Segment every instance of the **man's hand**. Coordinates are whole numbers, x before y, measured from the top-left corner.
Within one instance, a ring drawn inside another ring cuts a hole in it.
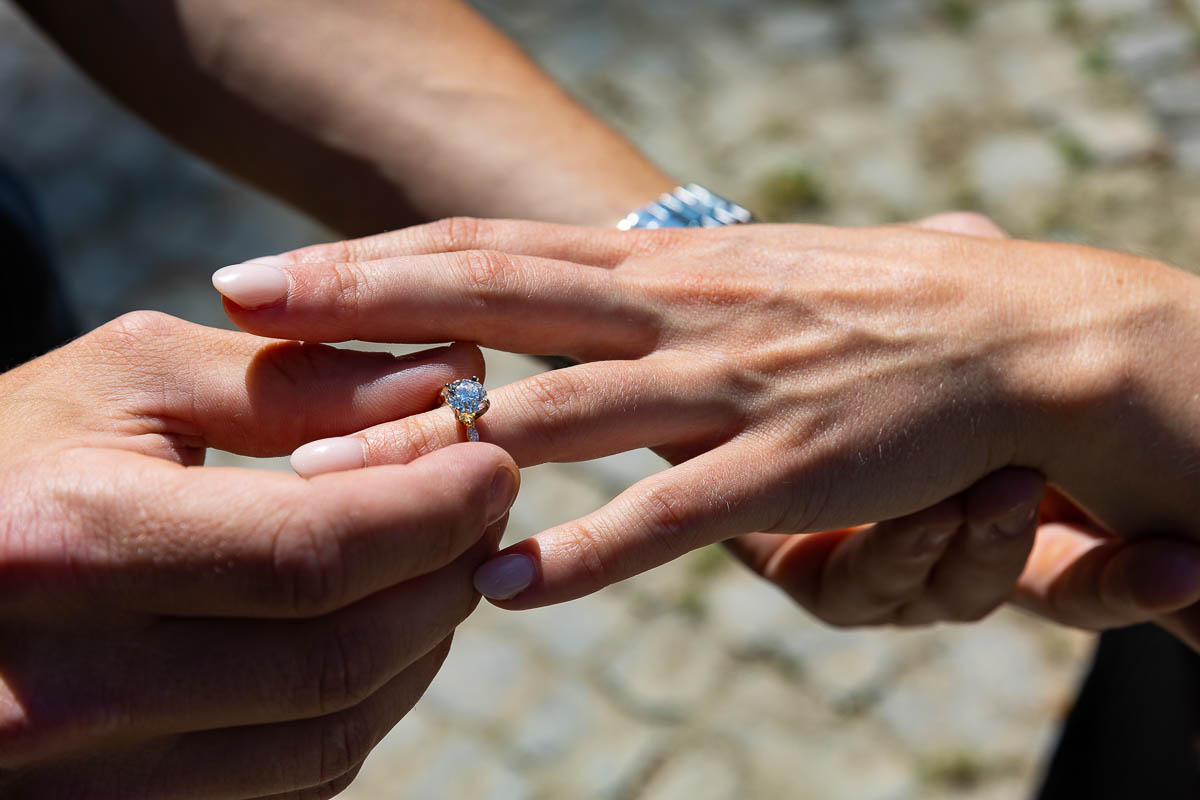
[[[240,798],[282,794],[318,787],[324,796],[349,782],[371,748],[417,700],[445,657],[452,631],[476,603],[470,574],[495,547],[518,481],[514,463],[497,447],[463,444],[399,465],[307,480],[273,472],[200,467],[208,445],[253,455],[284,454],[303,441],[431,408],[443,382],[483,371],[478,349],[459,346],[400,359],[202,328],[157,314],[135,312],[0,378],[0,793],[7,797]]]
[[[735,555],[759,575],[780,587],[815,616],[837,626],[915,625],[976,621],[1007,601],[1041,617],[1076,628],[1099,631],[1153,620],[1196,649],[1200,649],[1200,545],[1177,539],[1122,539],[1105,532],[1056,490],[1047,490],[1040,476],[1027,470],[1005,469],[989,475],[965,492],[915,514],[859,528],[803,535],[751,534],[726,542]]]

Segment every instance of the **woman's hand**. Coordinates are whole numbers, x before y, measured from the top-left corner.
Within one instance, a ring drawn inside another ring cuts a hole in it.
[[[350,781],[371,748],[422,694],[447,652],[452,631],[474,606],[471,574],[495,547],[518,481],[515,466],[499,448],[487,445],[450,448],[408,463],[307,480],[274,472],[200,467],[207,446],[260,456],[286,453],[303,441],[430,408],[444,381],[482,371],[478,349],[461,346],[405,358],[272,340],[196,326],[156,313],[129,314],[42,358],[0,376],[0,794],[6,797],[246,798],[312,789],[327,796]]]
[[[317,340],[441,341],[462,338],[518,352],[567,354],[585,362],[492,391],[492,409],[479,426],[484,439],[502,445],[522,464],[590,458],[648,445],[677,465],[632,487],[603,509],[517,544],[478,572],[477,586],[513,609],[570,599],[659,564],[692,548],[752,531],[803,532],[837,529],[909,515],[954,496],[1003,466],[1023,466],[1042,472],[1121,533],[1200,535],[1200,502],[1186,468],[1200,457],[1200,429],[1191,378],[1200,356],[1200,280],[1158,264],[1075,246],[1011,241],[908,227],[848,230],[802,226],[743,226],[714,230],[621,232],[530,223],[454,220],[362,240],[311,248],[216,274],[230,316],[245,330]],[[435,411],[296,452],[292,462],[301,473],[401,462],[461,438],[451,414]]]

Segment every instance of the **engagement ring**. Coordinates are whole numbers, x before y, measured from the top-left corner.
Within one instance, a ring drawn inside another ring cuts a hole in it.
[[[445,385],[441,391],[441,398],[443,403],[450,406],[456,413],[458,421],[466,427],[469,441],[479,442],[479,435],[475,425],[475,420],[486,412],[490,406],[486,390],[474,375],[471,379],[460,379]]]

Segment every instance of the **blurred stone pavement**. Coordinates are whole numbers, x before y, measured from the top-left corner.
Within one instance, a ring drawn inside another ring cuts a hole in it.
[[[846,2],[750,2],[746,0],[487,0],[479,5],[585,102],[676,174],[740,199],[768,219],[864,224],[905,220],[953,207],[984,210],[1016,235],[1081,241],[1160,257],[1189,268],[1200,260],[1200,84],[1196,0],[850,0]],[[720,800],[736,798],[993,799],[1029,796],[1091,645],[1090,639],[1005,610],[979,625],[918,631],[835,631],[816,623],[711,549],[573,604],[510,614],[484,605],[460,630],[447,664],[423,701],[380,746],[345,797],[361,800],[389,798]],[[212,268],[330,237],[317,225],[176,150],[95,91],[7,6],[0,6],[0,155],[29,181],[45,213],[76,305],[89,327],[132,308],[157,308],[201,323],[226,325],[208,279]],[[527,469],[509,537],[521,537],[591,510],[661,463],[644,451],[585,464]],[[537,370],[522,357],[489,352],[489,385],[501,385]],[[251,463],[218,452],[211,463]]]

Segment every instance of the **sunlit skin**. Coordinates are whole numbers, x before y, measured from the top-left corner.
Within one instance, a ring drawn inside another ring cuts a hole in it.
[[[344,234],[360,234],[453,213],[608,225],[676,182],[574,101],[466,3],[365,0],[352,5],[274,0],[249,4],[235,0],[190,0],[153,9],[130,1],[79,5],[71,0],[20,0],[27,13],[102,85],[169,135],[223,167],[292,202]],[[1000,597],[1028,537],[1008,540],[992,556],[1005,566],[988,582],[987,598]],[[892,550],[866,547],[853,561],[877,572],[917,574],[898,565]],[[976,597],[941,599],[946,618],[969,618],[984,601]],[[329,42],[354,42],[354,59],[313,60],[309,54],[329,49]],[[342,465],[356,458],[357,446],[324,452],[323,464]],[[473,126],[447,124],[446,87],[453,87],[453,119],[472,119]],[[1053,565],[1038,556],[1030,565],[1056,575],[1075,561]],[[1073,285],[1059,293],[1067,305],[1076,293]],[[814,548],[787,549],[788,553],[816,553]],[[870,571],[856,568],[848,584]],[[967,223],[977,233],[989,224]],[[776,558],[774,570],[792,561]],[[860,533],[854,541],[879,538]]]
[[[138,311],[0,377],[0,794],[5,797],[228,798],[331,795],[349,783],[372,747],[418,699],[444,659],[455,627],[477,603],[471,573],[496,548],[517,485],[516,466],[500,448],[487,444],[459,444],[410,463],[306,480],[286,473],[200,466],[207,446],[258,456],[285,454],[314,435],[431,409],[444,382],[483,369],[478,349],[463,345],[404,358],[271,340],[198,326],[159,314]]]
[[[441,341],[464,338],[515,352],[542,353],[550,346],[584,363],[491,390],[493,409],[479,430],[523,465],[594,457],[649,446],[677,466],[635,484],[604,508],[516,544],[477,574],[477,585],[507,609],[571,600],[696,548],[756,531],[782,535],[837,530],[804,540],[757,535],[734,545],[746,559],[824,618],[843,624],[975,619],[1014,593],[1025,607],[1091,628],[1122,624],[1189,606],[1200,597],[1194,540],[1200,537],[1200,498],[1192,469],[1199,456],[1200,279],[1162,264],[1078,246],[1013,241],[978,216],[948,215],[917,225],[849,230],[804,226],[745,226],[717,230],[622,232],[531,223],[459,219],[365,239],[303,249],[277,258],[283,290],[250,308],[237,305],[237,291],[226,293],[226,309],[236,324],[252,332],[317,340]],[[377,426],[337,441],[346,457],[327,469],[402,462],[458,439],[452,418],[428,414]],[[1044,527],[1030,561],[1041,475],[1100,521],[1077,547],[1078,529]],[[947,533],[905,566],[901,540],[918,528]],[[1014,517],[1027,525],[1006,538],[982,534]],[[292,457],[297,470],[311,474],[306,450]],[[892,519],[866,532],[846,529]]]

